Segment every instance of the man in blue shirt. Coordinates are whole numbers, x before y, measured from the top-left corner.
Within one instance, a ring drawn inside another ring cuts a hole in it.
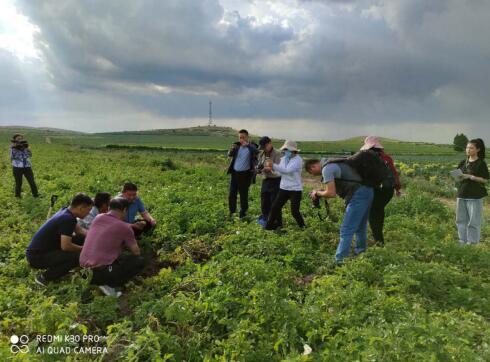
[[[251,184],[257,159],[258,151],[257,147],[249,142],[249,135],[247,130],[243,129],[239,131],[239,142],[233,143],[227,155],[232,158],[231,162],[228,169],[228,174],[231,174],[231,178],[229,192],[229,211],[231,216],[236,212],[237,204],[237,197],[240,193],[240,219],[244,218],[248,209],[248,196],[249,188]]]
[[[64,208],[59,211],[44,224],[41,227],[35,234],[26,250],[26,257],[31,267],[37,269],[47,269],[45,272],[36,276],[35,282],[41,285],[45,286],[48,282],[57,280],[79,265],[79,257],[82,247],[72,242],[73,234],[77,232],[83,234],[87,233],[77,224],[77,218],[83,218],[88,215],[93,205],[92,198],[82,193],[78,193],[72,200],[68,208]]]
[[[126,182],[123,186],[122,192],[118,196],[126,199],[129,203],[127,217],[125,221],[131,225],[136,236],[139,236],[143,233],[151,231],[156,225],[156,221],[146,209],[142,201],[138,195],[138,189],[136,184],[130,182]],[[143,220],[137,221],[135,220],[139,212]]]

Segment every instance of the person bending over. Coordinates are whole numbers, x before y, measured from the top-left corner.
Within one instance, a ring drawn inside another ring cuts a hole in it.
[[[323,175],[322,183],[327,186],[322,190],[313,190],[310,195],[313,200],[321,197],[328,198],[335,198],[337,195],[345,200],[346,207],[343,221],[340,230],[340,240],[335,257],[337,263],[341,263],[345,257],[349,256],[351,244],[355,234],[356,236],[356,246],[355,251],[356,255],[365,251],[367,246],[367,229],[369,213],[374,196],[373,188],[363,185],[363,180],[357,171],[352,167],[346,163],[329,163],[324,160],[313,159],[305,161],[305,170],[312,175]]]
[[[26,250],[26,257],[30,266],[35,269],[48,269],[35,277],[35,282],[45,287],[48,282],[57,280],[65,275],[72,269],[79,265],[78,261],[80,252],[82,247],[72,242],[73,234],[85,234],[85,231],[77,223],[77,218],[85,218],[88,214],[93,206],[93,202],[91,198],[85,194],[79,192],[71,201],[70,206],[59,211],[48,220],[35,234]]]
[[[98,285],[101,290],[108,296],[120,296],[120,293],[116,292],[115,288],[121,287],[142,270],[144,266],[144,260],[140,255],[140,249],[138,245],[131,225],[125,222],[130,204],[125,198],[117,197],[110,201],[108,212],[97,216],[94,220],[86,238],[80,257],[80,266],[84,268],[90,268],[93,272],[92,284]],[[131,255],[122,255],[122,248],[124,247],[130,251]]]
[[[134,231],[136,236],[139,237],[144,233],[149,233],[156,225],[156,221],[151,215],[145,208],[144,203],[138,195],[138,188],[136,184],[130,182],[126,182],[123,186],[122,192],[118,196],[126,199],[129,203],[127,215],[125,221],[130,224]],[[139,213],[144,220],[137,220],[136,218]]]

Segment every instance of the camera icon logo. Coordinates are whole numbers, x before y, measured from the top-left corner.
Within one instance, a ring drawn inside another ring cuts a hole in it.
[[[10,346],[11,353],[15,354],[20,353],[24,354],[29,352],[29,347],[28,345],[29,341],[29,337],[26,335],[21,335],[20,337],[14,334],[10,337],[11,347]]]

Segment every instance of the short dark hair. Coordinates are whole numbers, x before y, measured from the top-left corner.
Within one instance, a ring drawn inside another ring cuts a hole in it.
[[[123,193],[127,191],[138,191],[138,189],[137,185],[131,182],[127,182],[125,183],[124,183],[122,191]]]
[[[94,203],[92,199],[87,195],[84,193],[77,193],[72,199],[70,205],[71,207],[86,206],[92,206]]]
[[[242,129],[237,133],[242,134],[246,134],[248,137],[249,134],[247,130],[243,129]]]
[[[105,204],[109,204],[111,197],[110,193],[106,192],[100,192],[96,194],[94,198],[94,205],[98,208],[102,207]]]
[[[478,152],[478,158],[484,160],[486,156],[485,144],[484,141],[480,138],[476,138],[478,139],[473,139],[468,142],[469,143],[473,144],[479,151]]]
[[[15,133],[12,138],[12,142],[13,140],[14,142],[17,137],[22,136],[23,138],[24,134],[19,133]]]
[[[118,197],[111,199],[109,203],[109,208],[112,210],[118,210],[123,211],[129,207],[129,201],[122,197]]]
[[[313,166],[314,165],[320,162],[320,160],[316,159],[309,159],[307,160],[306,160],[304,165],[305,169],[305,171],[309,172]]]

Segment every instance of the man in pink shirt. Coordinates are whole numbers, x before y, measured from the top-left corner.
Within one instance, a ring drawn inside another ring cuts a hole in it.
[[[118,197],[111,200],[109,204],[109,212],[97,215],[88,231],[87,236],[80,255],[80,266],[84,268],[90,268],[93,272],[92,284],[96,284],[106,295],[115,296],[121,296],[120,292],[116,292],[114,288],[121,287],[143,269],[144,265],[144,260],[140,255],[140,250],[138,245],[131,225],[124,221],[127,215],[127,211],[129,206],[129,202],[123,198]],[[131,255],[121,255],[123,247],[127,248],[131,253]]]

